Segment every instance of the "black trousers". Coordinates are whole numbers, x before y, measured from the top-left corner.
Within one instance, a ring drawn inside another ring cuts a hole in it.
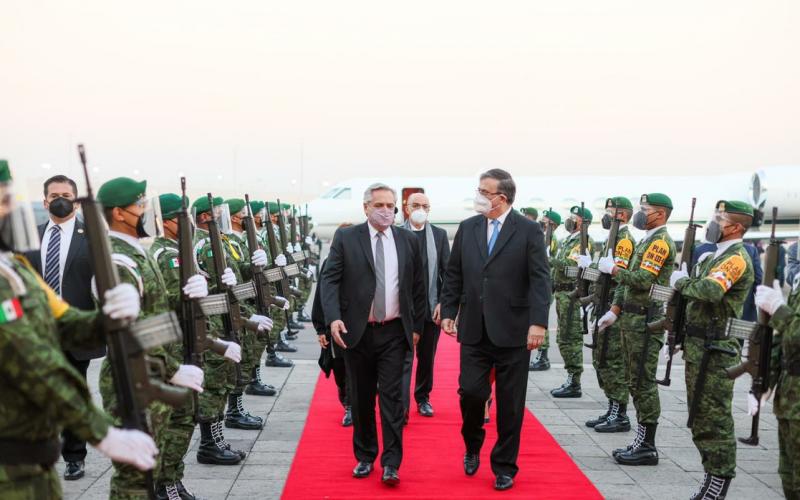
[[[526,347],[503,348],[493,345],[485,333],[480,343],[473,345],[460,344],[460,367],[459,386],[460,404],[462,415],[462,434],[468,453],[479,453],[485,439],[484,420],[484,412],[485,404],[491,394],[489,376],[491,369],[495,368],[495,393],[498,439],[491,453],[491,466],[495,475],[506,474],[514,477],[518,470],[517,461],[520,442],[520,434],[525,410],[525,402],[530,354]]]
[[[399,467],[402,460],[402,433],[403,429],[402,380],[403,363],[409,348],[401,321],[396,320],[381,326],[367,327],[358,344],[345,350],[345,362],[348,379],[350,383],[350,401],[352,406],[354,455],[358,461],[373,463],[378,454],[377,428],[375,412],[375,400],[377,394],[382,424],[383,451],[381,457],[381,465]]]
[[[86,442],[78,438],[69,431],[65,429],[62,433],[62,456],[65,462],[76,462],[85,460],[87,453],[87,449]],[[87,376],[87,372],[91,360],[76,360],[69,351],[65,351],[65,356],[70,363],[82,376],[85,380]]]
[[[417,404],[428,401],[433,385],[433,376],[434,360],[440,334],[440,327],[432,322],[426,321],[419,341],[416,347],[417,364],[414,395],[415,400]],[[403,381],[403,405],[406,410],[410,407],[411,376],[414,354],[409,351],[404,362]]]
[[[343,356],[333,358],[332,369],[338,392],[338,397],[341,404],[345,407],[350,406],[349,397],[349,392],[346,374],[346,368]]]

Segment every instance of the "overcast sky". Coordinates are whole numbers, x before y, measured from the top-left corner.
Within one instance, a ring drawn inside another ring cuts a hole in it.
[[[178,173],[187,173],[192,194],[211,189],[229,195],[238,192],[298,199],[313,196],[339,180],[358,175],[472,175],[486,167],[504,167],[518,175],[582,172],[710,173],[800,162],[800,63],[800,3],[796,0],[673,0],[665,3],[636,0],[500,1],[360,1],[171,0],[124,2],[101,0],[60,1],[4,0],[0,9],[0,154],[35,177],[57,173],[78,174],[75,143],[84,141],[98,182],[120,174],[149,179],[161,192],[178,189]]]

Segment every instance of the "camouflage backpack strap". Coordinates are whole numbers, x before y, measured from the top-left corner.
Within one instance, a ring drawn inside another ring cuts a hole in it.
[[[0,277],[4,278],[9,284],[15,297],[23,296],[27,294],[27,288],[22,278],[13,268],[11,264],[7,259],[5,255],[0,259]]]
[[[111,257],[113,263],[128,271],[135,280],[136,281],[140,296],[144,296],[145,291],[143,282],[137,263],[132,258],[127,255],[119,253],[113,253]]]

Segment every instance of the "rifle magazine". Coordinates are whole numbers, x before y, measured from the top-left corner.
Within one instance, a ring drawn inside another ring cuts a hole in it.
[[[752,340],[758,330],[758,323],[734,318],[730,318],[726,326],[725,333],[726,337],[730,337],[738,339],[748,340]]]
[[[163,345],[180,341],[182,337],[182,331],[177,316],[174,312],[164,313],[140,320],[135,323],[131,326],[130,330],[135,340],[143,350],[146,350]]]
[[[200,307],[204,315],[208,317],[209,316],[227,314],[229,311],[229,306],[227,294],[221,293],[217,294],[209,295],[199,300]]]
[[[233,294],[234,294],[237,300],[242,301],[255,298],[257,297],[257,292],[253,281],[249,281],[249,282],[238,284],[230,288]]]
[[[660,302],[667,302],[671,300],[674,295],[676,291],[672,288],[668,286],[653,284],[650,291],[650,298],[655,301]]]

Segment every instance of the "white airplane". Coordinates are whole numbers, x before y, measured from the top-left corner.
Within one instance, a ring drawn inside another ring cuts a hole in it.
[[[636,208],[641,193],[663,192],[672,198],[674,208],[667,227],[671,235],[678,242],[682,241],[689,218],[692,198],[696,196],[695,222],[702,225],[712,215],[717,201],[723,199],[743,200],[752,203],[759,211],[756,223],[746,236],[749,240],[766,239],[769,235],[773,206],[778,207],[777,238],[797,239],[800,220],[800,166],[778,166],[765,168],[754,173],[741,172],[719,175],[665,176],[527,176],[515,177],[517,189],[515,207],[533,207],[540,211],[551,208],[565,219],[571,207],[583,203],[594,213],[589,235],[597,241],[605,241],[606,233],[599,224],[607,197],[626,195]],[[461,221],[475,214],[473,200],[478,184],[478,177],[391,177],[387,178],[355,178],[340,182],[320,197],[309,202],[308,207],[317,235],[329,240],[341,223],[361,223],[364,219],[362,204],[364,190],[373,182],[382,182],[396,189],[400,200],[396,223],[402,223],[405,218],[404,207],[409,196],[416,192],[425,192],[431,200],[430,221],[447,230],[452,238]],[[562,225],[556,233],[560,238],[566,235]],[[640,239],[644,233],[632,228],[635,236]],[[702,240],[702,229],[696,237]]]

